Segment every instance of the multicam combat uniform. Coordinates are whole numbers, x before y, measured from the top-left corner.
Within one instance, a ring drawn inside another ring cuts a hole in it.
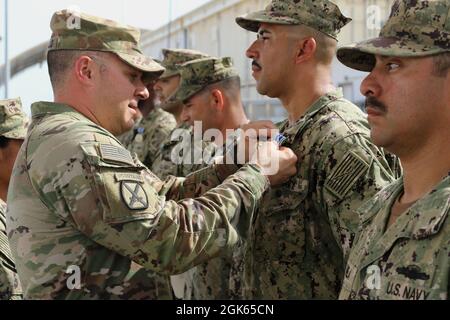
[[[111,134],[65,104],[43,103],[32,104],[33,121],[25,144],[18,156],[10,186],[7,219],[12,250],[23,285],[25,297],[55,299],[150,299],[154,297],[155,285],[147,275],[148,269],[163,274],[180,273],[231,248],[238,240],[237,233],[228,220],[232,220],[238,208],[251,213],[257,201],[268,186],[268,182],[255,166],[245,166],[225,180],[225,176],[236,170],[234,166],[218,165],[203,170],[185,179],[172,177],[163,182],[146,169],[138,159],[132,157]],[[197,199],[180,200],[181,190],[184,197],[203,196]],[[239,219],[249,219],[250,215],[241,214]],[[215,189],[211,188],[224,181],[222,185]]]

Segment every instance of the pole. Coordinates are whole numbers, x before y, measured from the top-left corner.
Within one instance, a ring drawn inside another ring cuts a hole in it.
[[[168,48],[172,47],[171,46],[170,44],[171,40],[171,31],[172,13],[172,0],[169,0],[169,15],[168,30],[167,47]]]
[[[4,0],[4,10],[5,20],[4,18],[5,24],[5,42],[4,40],[5,46],[5,89],[4,91],[5,99],[8,99],[9,95],[9,89],[10,69],[10,65],[8,53],[8,40],[9,42],[8,33],[8,0]]]

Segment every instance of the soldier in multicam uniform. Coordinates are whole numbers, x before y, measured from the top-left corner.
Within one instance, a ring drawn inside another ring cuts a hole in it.
[[[15,99],[0,100],[0,201],[0,300],[22,299],[22,290],[10,249],[6,231],[6,217],[5,217],[7,206],[5,201],[12,171],[15,159],[26,135],[27,116],[22,111],[20,98]]]
[[[211,134],[220,134],[221,139],[215,135],[216,140],[209,144],[207,150],[201,150],[200,155],[203,164],[199,165],[206,166],[205,160],[212,159],[215,155],[216,149],[224,147],[223,143],[229,133],[249,122],[246,116],[242,105],[240,93],[240,79],[237,71],[233,68],[231,58],[226,57],[221,59],[215,58],[204,58],[190,61],[182,65],[180,69],[181,81],[177,90],[170,99],[183,102],[182,120],[193,126],[194,122],[201,123],[201,131],[198,135],[202,137],[208,130],[215,129]],[[232,251],[231,257],[216,258],[196,267],[192,278],[193,298],[199,300],[241,298],[242,261],[241,244]],[[194,130],[200,130],[200,128],[194,126]],[[215,145],[215,149],[208,148]]]
[[[353,211],[393,180],[393,174],[382,151],[370,141],[368,124],[364,112],[342,97],[342,93],[331,85],[331,65],[336,49],[338,31],[351,20],[342,15],[338,7],[328,0],[273,0],[264,10],[239,17],[235,20],[241,27],[257,33],[257,39],[248,49],[246,54],[252,61],[253,76],[256,80],[258,93],[279,98],[289,115],[288,119],[279,124],[280,132],[286,138],[283,144],[293,149],[298,158],[297,175],[281,186],[270,189],[264,197],[252,223],[245,256],[245,297],[256,299],[334,299],[338,297],[343,278],[345,262],[359,223],[359,217]]]
[[[146,85],[150,95],[148,99],[139,101],[138,106],[140,113],[133,129],[118,137],[118,138],[129,151],[136,153],[136,154],[140,161],[150,168],[163,142],[169,138],[172,131],[176,126],[176,121],[172,114],[168,113],[159,107],[155,107],[154,81],[149,81]]]
[[[361,230],[349,257],[340,299],[410,299],[414,300],[437,299],[449,300],[450,234],[450,140],[450,4],[448,0],[423,1],[397,0],[393,5],[391,15],[377,38],[339,49],[338,58],[342,63],[354,69],[370,72],[361,85],[361,91],[367,98],[366,103],[372,138],[375,144],[384,147],[400,158],[404,172],[403,178],[389,185],[359,209],[362,223]]]
[[[180,140],[175,138],[180,136],[185,131],[193,136],[192,126],[182,120],[181,116],[183,104],[177,101],[172,101],[168,103],[170,96],[175,92],[179,85],[180,81],[180,67],[182,64],[192,60],[209,57],[208,55],[198,51],[186,49],[162,49],[164,58],[161,63],[166,69],[156,82],[154,88],[156,92],[157,98],[163,109],[173,114],[176,120],[177,126],[170,134],[168,139],[163,142],[162,146],[156,156],[153,164],[150,169],[157,174],[160,179],[164,179],[170,175],[182,177],[201,168],[203,166],[192,163],[190,164],[179,165],[172,161],[172,154],[175,147],[180,146]],[[206,143],[201,146],[210,148],[211,144]]]
[[[148,270],[166,274],[179,273],[230,250],[238,240],[238,234],[232,224],[241,223],[248,224],[258,200],[269,185],[282,182],[295,172],[295,156],[289,148],[276,148],[271,142],[261,143],[263,150],[272,150],[280,162],[280,171],[272,177],[265,163],[237,167],[233,165],[214,165],[184,179],[172,177],[162,182],[124,148],[115,137],[132,128],[138,101],[147,99],[149,94],[142,80],[144,76],[159,76],[165,69],[141,53],[138,29],[81,13],[76,15],[80,26],[74,29],[70,22],[75,14],[64,10],[54,13],[51,23],[52,33],[47,59],[56,103],[39,102],[32,105],[33,120],[26,139],[16,161],[8,192],[7,222],[9,239],[26,298],[43,299],[150,299],[155,297],[153,278],[147,276]],[[180,190],[190,199],[179,199]],[[244,215],[235,216],[238,209],[246,211]]]

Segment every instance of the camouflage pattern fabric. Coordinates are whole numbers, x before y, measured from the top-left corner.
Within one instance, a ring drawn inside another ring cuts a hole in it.
[[[255,299],[337,299],[341,287],[346,259],[358,229],[359,217],[354,211],[394,179],[394,174],[390,169],[383,152],[371,143],[369,129],[365,114],[343,97],[340,91],[328,93],[317,100],[296,123],[290,126],[287,120],[279,124],[280,133],[287,137],[283,145],[292,149],[298,157],[297,174],[284,184],[270,189],[265,195],[250,227],[250,232],[245,253],[245,297]]]
[[[122,139],[122,143],[130,152],[134,152],[140,161],[150,168],[154,161],[157,154],[160,149],[162,144],[169,136],[172,131],[176,126],[176,122],[173,116],[169,113],[159,108],[155,108],[148,114],[146,118],[140,120],[131,132],[127,133]]]
[[[168,140],[167,138],[156,155],[153,163],[151,169],[160,179],[164,180],[171,175],[179,177],[183,177],[204,167],[206,164],[198,159],[206,149],[212,158],[216,151],[215,143],[201,140],[196,143],[194,139],[193,127],[186,123],[182,123],[170,133]],[[190,139],[190,146],[193,147],[188,149],[192,152],[188,154],[183,154],[184,149],[183,145],[184,139]],[[171,160],[174,153],[177,153],[183,159],[180,164]]]
[[[159,151],[153,164],[151,170],[157,174],[159,178],[163,180],[172,175],[181,177],[185,177],[189,174],[207,166],[205,162],[197,163],[194,162],[197,157],[202,155],[204,150],[208,150],[212,157],[216,154],[216,146],[213,142],[201,141],[199,145],[195,144],[192,127],[186,123],[182,123],[177,129],[184,130],[187,137],[191,140],[192,151],[189,155],[180,156],[186,161],[189,157],[190,164],[186,163],[178,164],[172,161],[172,154],[178,150],[182,150],[183,141],[175,139],[170,141],[168,138]],[[206,283],[205,278],[218,278],[210,275],[218,273],[213,266],[210,272],[206,267],[209,263],[205,263],[186,272],[186,273],[172,277],[173,286],[181,287],[179,297],[186,300],[195,299],[227,299],[224,295],[227,290],[217,284],[212,288],[206,288]],[[229,263],[225,262],[220,258],[211,259],[211,266],[217,265],[223,270],[230,270]],[[200,278],[197,269],[200,267],[199,271],[204,277]]]
[[[238,254],[242,249],[242,243],[233,250],[233,252],[227,257],[222,257],[213,259],[197,266],[193,272],[192,279],[193,295],[194,299],[201,300],[224,300],[242,297],[241,282],[242,277],[243,261],[242,256]],[[234,77],[238,77],[238,73],[233,67],[232,59],[228,57],[220,58],[209,57],[200,59],[192,60],[181,65],[179,69],[181,78],[180,84],[177,90],[170,99],[173,101],[185,101],[199,93],[209,85]],[[197,170],[207,164],[197,164],[190,168],[185,165],[179,167],[179,172],[183,174],[191,170]],[[199,148],[210,148],[209,151],[213,158],[216,151],[214,142],[202,141],[203,145]],[[196,159],[194,146],[193,159]],[[196,142],[193,138],[191,144]]]
[[[193,60],[181,65],[179,69],[181,78],[178,88],[169,99],[168,103],[180,102],[184,102],[209,85],[234,77],[238,77],[237,69],[233,68],[233,63],[230,57],[219,58],[209,57],[210,58],[205,58]]]
[[[426,196],[416,202],[406,211],[390,226],[386,229],[392,205],[403,190],[403,182],[401,178],[387,187],[359,209],[359,213],[362,218],[361,230],[349,257],[342,289],[339,299],[425,300],[448,300],[450,253],[450,221],[448,217],[450,210],[450,173]]]
[[[420,0],[396,0],[393,5],[389,19],[383,27],[378,38],[368,40],[340,48],[337,54],[338,59],[345,65],[351,68],[368,72],[372,70],[375,64],[375,55],[402,57],[419,57],[433,55],[450,51],[450,2],[447,0],[436,0],[432,1]]]
[[[20,98],[0,100],[0,135],[10,139],[24,139],[26,135],[28,121],[28,117],[26,115],[22,110],[22,104]]]
[[[14,263],[9,246],[8,240],[6,232],[6,222],[5,218],[6,210],[6,203],[0,198],[0,300],[17,300],[22,298],[22,291],[21,286]]]
[[[164,58],[161,64],[165,69],[164,73],[158,78],[161,79],[168,78],[179,74],[179,66],[182,64],[192,60],[209,57],[210,56],[206,54],[195,50],[185,49],[162,49],[162,53]]]
[[[160,75],[164,72],[164,68],[152,59],[143,55],[140,45],[140,33],[139,29],[129,26],[120,24],[111,20],[93,16],[84,13],[67,10],[54,12],[50,24],[52,32],[51,40],[48,47],[48,51],[61,50],[74,50],[95,51],[110,52],[114,54],[130,66],[155,77]]]
[[[26,141],[17,158],[9,188],[7,222],[12,254],[16,261],[25,298],[36,299],[151,299],[155,297],[155,285],[152,277],[147,276],[148,271],[164,274],[175,274],[183,272],[207,260],[228,252],[238,241],[237,230],[231,226],[238,223],[248,224],[256,205],[269,183],[257,166],[247,165],[239,169],[233,165],[214,165],[184,178],[171,177],[162,182],[124,148],[115,137],[67,105],[40,102],[32,105],[33,120]],[[235,216],[238,209],[246,213]]]
[[[133,128],[124,133],[123,133],[116,137],[124,147],[130,151],[129,148],[134,138],[137,133],[137,129],[139,128],[140,124],[143,119],[142,115],[139,115],[137,119],[134,120],[134,123]]]
[[[257,32],[261,23],[288,25],[304,25],[310,27],[336,39],[339,32],[342,27],[349,23],[352,19],[345,17],[341,12],[338,6],[332,2],[327,0],[273,0],[264,10],[250,13],[236,18],[236,22],[243,28],[253,32]]]
[[[197,300],[240,300],[243,296],[243,275],[244,263],[243,256],[244,240],[242,239],[228,256],[215,258],[210,260],[195,267],[192,277],[193,294],[193,298]]]

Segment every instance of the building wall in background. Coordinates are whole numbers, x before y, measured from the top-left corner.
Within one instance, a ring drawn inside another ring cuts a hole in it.
[[[257,93],[254,80],[251,75],[251,62],[245,55],[246,50],[256,37],[255,33],[249,32],[239,27],[234,21],[237,16],[250,12],[263,9],[270,1],[266,0],[211,0],[211,1],[164,26],[158,29],[143,34],[142,42],[145,53],[157,58],[161,58],[161,49],[166,47],[196,49],[215,56],[231,56],[241,77],[243,102],[249,117],[254,120],[259,119],[270,119],[274,121],[278,121],[286,117],[285,111],[278,100],[262,96]],[[387,19],[393,0],[335,0],[345,15],[350,17],[354,20],[343,28],[339,36],[339,46],[377,36],[381,27]],[[363,98],[359,91],[359,85],[365,74],[345,67],[336,60],[333,64],[333,80],[336,86],[342,87],[345,97],[359,105],[363,104]]]

